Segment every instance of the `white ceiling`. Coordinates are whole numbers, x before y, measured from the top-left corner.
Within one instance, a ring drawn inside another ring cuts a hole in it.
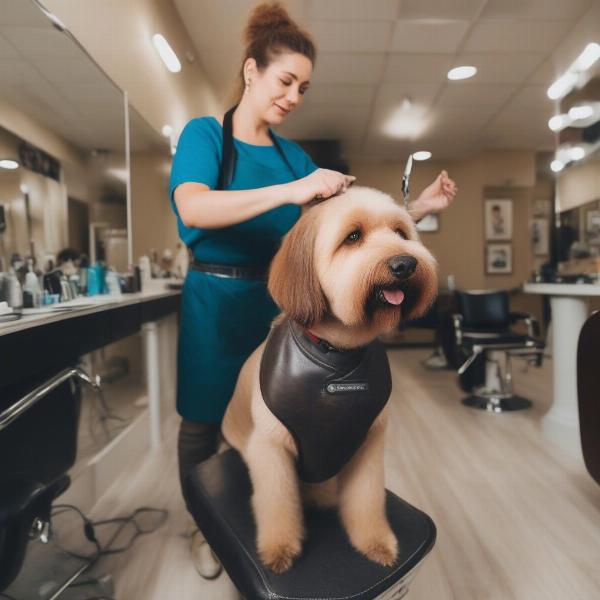
[[[125,125],[123,93],[117,87],[73,39],[55,28],[32,0],[0,0],[0,98],[13,105],[74,145],[82,149],[106,149],[123,152],[125,147]],[[130,107],[131,149],[139,150],[166,144],[164,140]]]
[[[340,138],[348,156],[369,159],[396,159],[418,149],[428,149],[441,159],[463,156],[485,148],[554,149],[554,137],[546,125],[555,108],[544,94],[556,75],[551,55],[597,0],[290,0],[286,3],[292,16],[311,33],[319,50],[311,87],[302,106],[279,131],[295,139]],[[242,32],[253,0],[173,0],[195,45],[197,56],[220,97],[225,98],[236,78],[242,57]],[[414,107],[406,116],[406,140],[393,139],[381,132],[386,121],[404,97],[410,97]],[[450,67],[468,63],[477,66],[478,74],[472,80],[451,82],[445,76]]]

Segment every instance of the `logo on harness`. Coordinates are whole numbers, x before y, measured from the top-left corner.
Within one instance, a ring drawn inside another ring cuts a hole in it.
[[[368,383],[364,382],[351,382],[347,383],[331,383],[327,385],[326,389],[328,393],[334,394],[338,393],[361,392],[366,392],[370,389]]]

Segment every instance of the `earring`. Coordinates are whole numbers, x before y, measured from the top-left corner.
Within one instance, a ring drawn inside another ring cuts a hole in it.
[[[251,80],[249,79],[246,80],[245,93],[249,93],[250,89],[250,84]]]

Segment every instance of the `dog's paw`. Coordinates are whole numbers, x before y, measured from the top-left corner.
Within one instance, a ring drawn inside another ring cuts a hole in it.
[[[398,554],[398,544],[395,535],[390,531],[383,535],[370,537],[356,546],[359,551],[372,561],[387,567],[392,566],[396,561]]]
[[[291,566],[294,560],[301,553],[301,542],[279,542],[277,543],[266,544],[259,548],[259,555],[264,565],[271,569],[275,573],[280,574],[288,570]]]

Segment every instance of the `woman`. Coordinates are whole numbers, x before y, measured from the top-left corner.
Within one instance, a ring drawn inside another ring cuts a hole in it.
[[[279,311],[266,289],[266,272],[282,238],[300,216],[302,206],[317,197],[328,198],[347,189],[355,178],[336,171],[318,168],[300,146],[271,132],[270,127],[281,124],[300,104],[309,87],[316,55],[315,48],[308,34],[298,28],[281,4],[261,4],[255,8],[246,27],[246,52],[241,72],[241,89],[239,103],[222,118],[206,117],[194,119],[187,124],[180,137],[171,173],[170,196],[177,216],[180,237],[192,250],[194,258],[183,289],[181,332],[179,342],[177,407],[182,419],[178,443],[180,478],[184,497],[187,502],[186,475],[189,469],[215,452],[221,420],[234,389],[238,373],[245,360],[267,335],[270,323]],[[410,208],[416,219],[448,205],[455,193],[454,184],[444,171]],[[196,539],[192,545],[197,568],[204,577],[218,574],[206,548]],[[235,163],[221,170],[224,155],[230,157],[230,150],[235,154]]]

